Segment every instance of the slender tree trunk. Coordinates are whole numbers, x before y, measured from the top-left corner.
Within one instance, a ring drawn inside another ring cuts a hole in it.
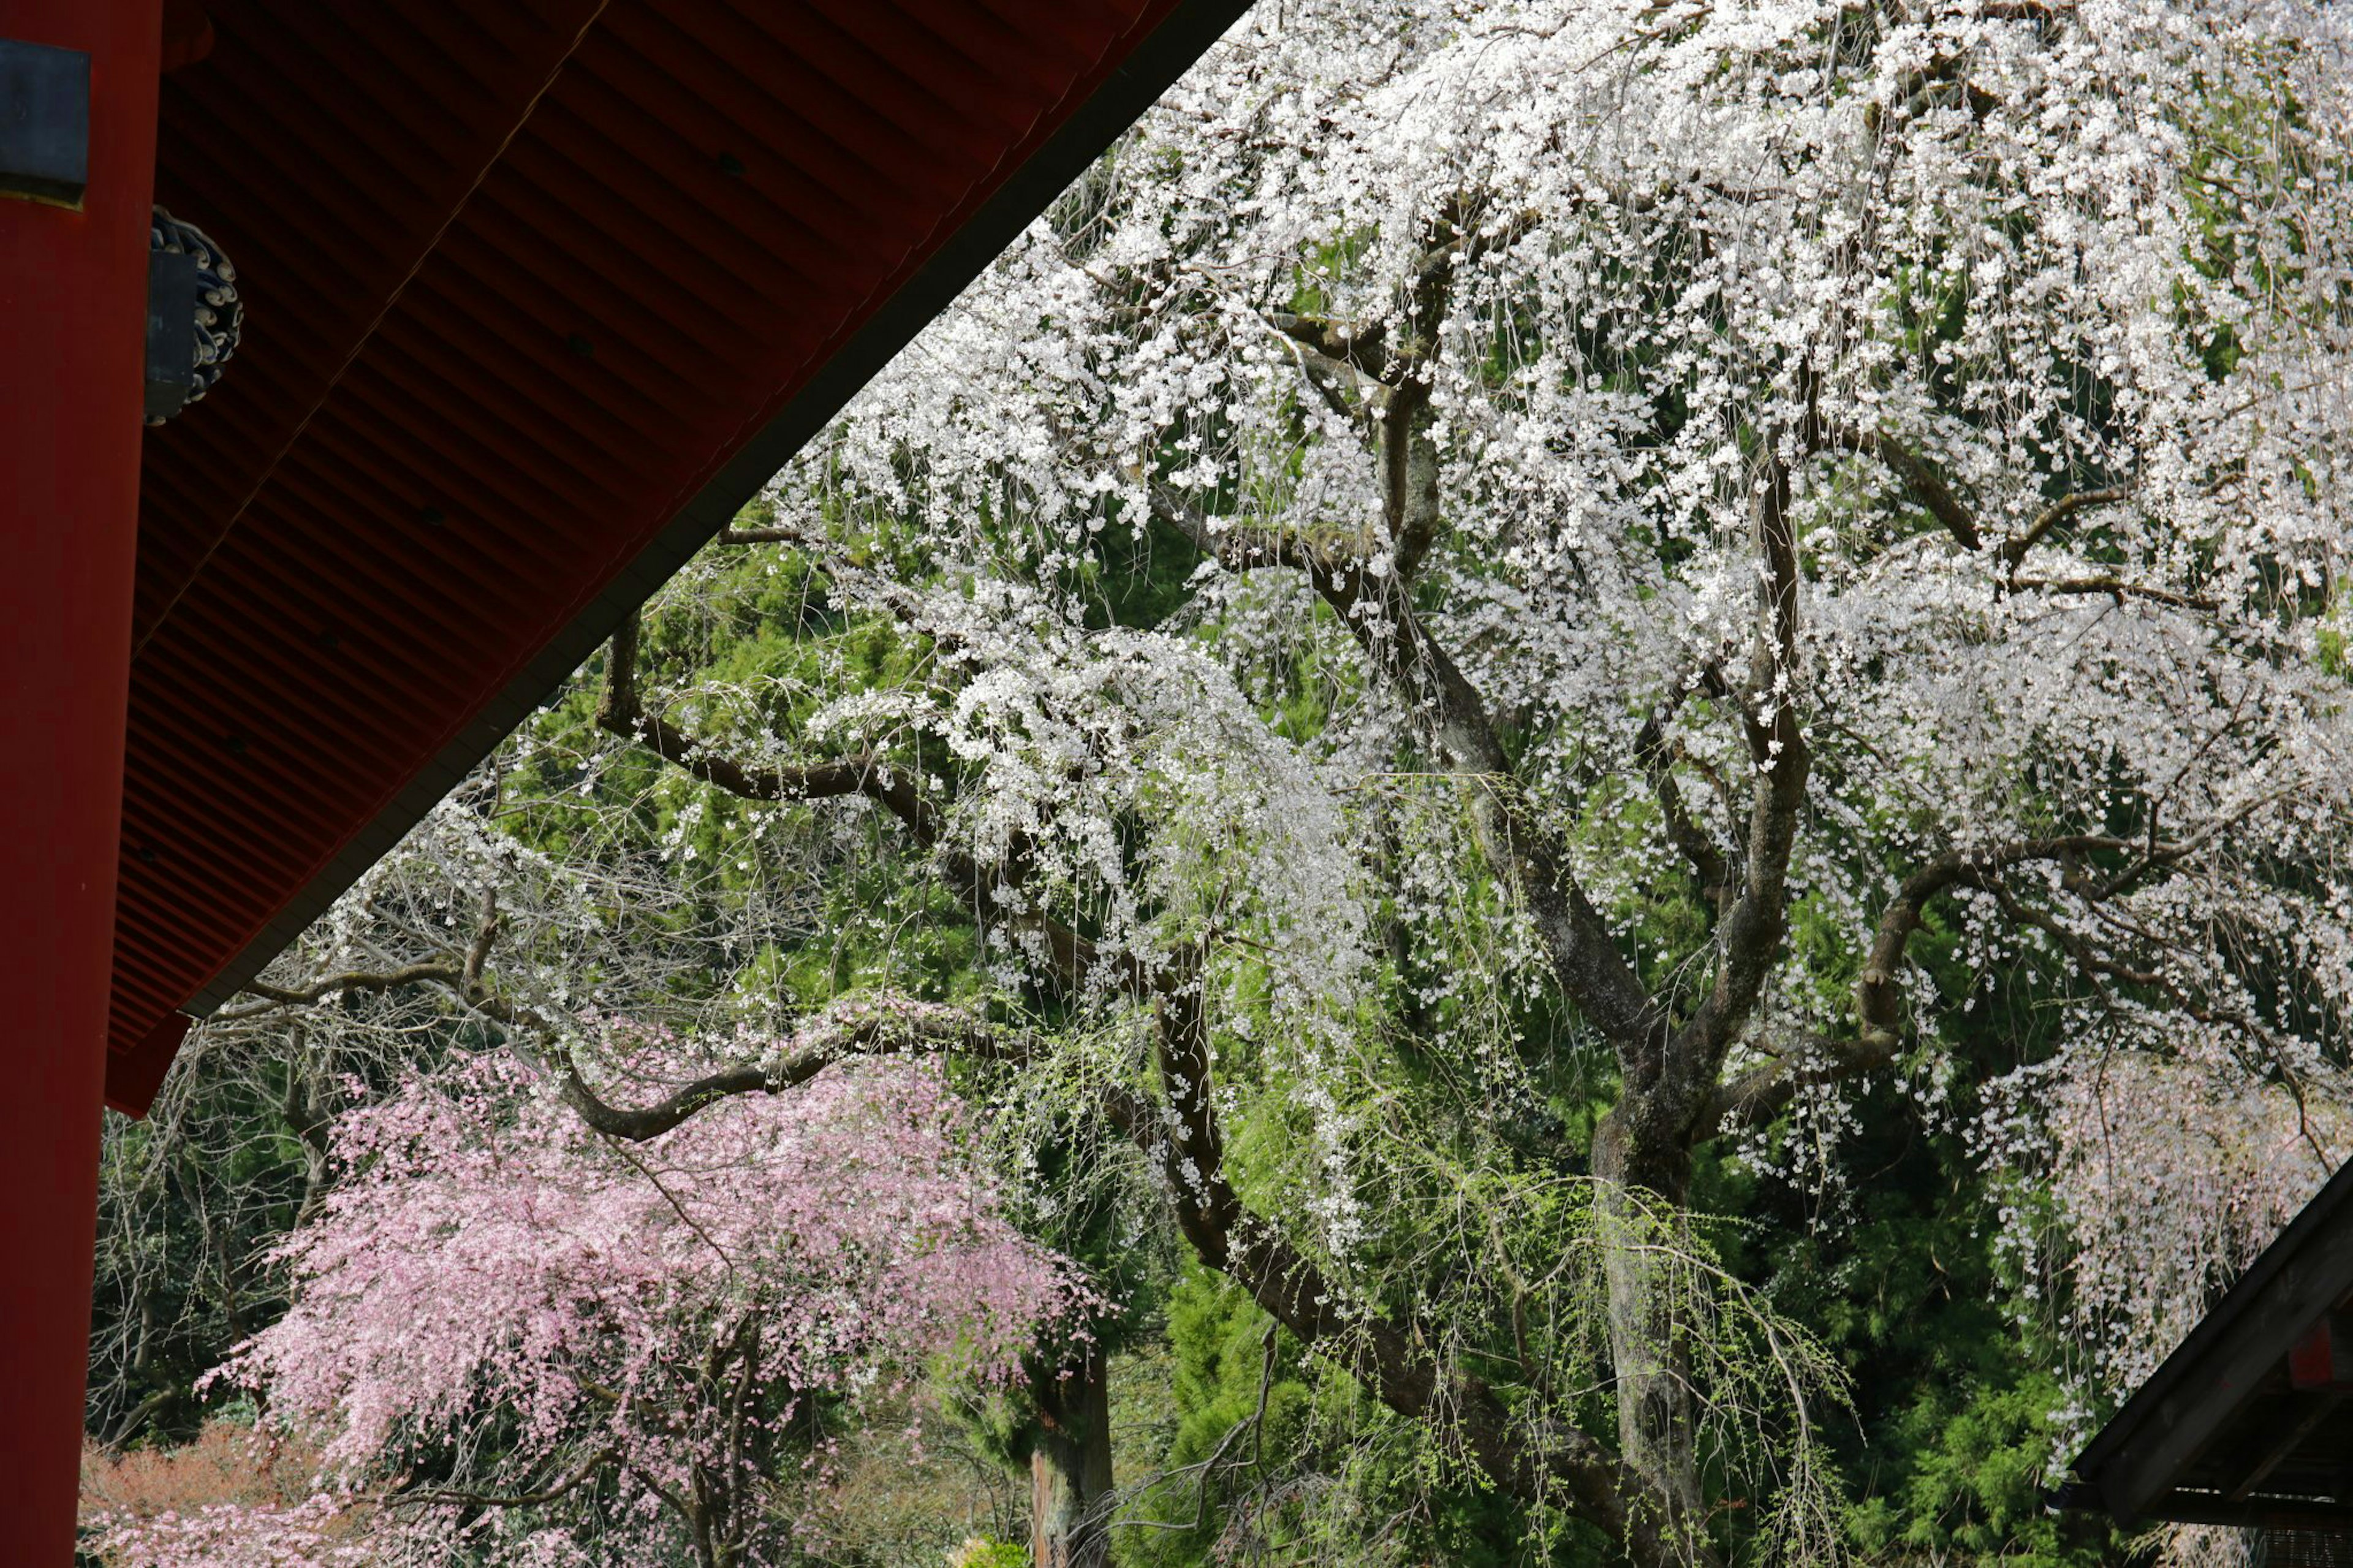
[[[1094,1347],[1069,1377],[1047,1383],[1039,1400],[1041,1430],[1031,1454],[1033,1568],[1103,1568],[1109,1562],[1107,1504],[1113,1483],[1106,1359],[1100,1347]]]
[[[1647,1244],[1662,1240],[1652,1216],[1662,1202],[1680,1211],[1687,1202],[1691,1166],[1687,1151],[1657,1147],[1663,1140],[1644,1137],[1644,1104],[1631,1096],[1601,1121],[1593,1147],[1605,1231],[1603,1255],[1611,1358],[1616,1382],[1621,1460],[1650,1482],[1650,1496],[1629,1503],[1664,1514],[1651,1523],[1671,1552],[1687,1561],[1705,1560],[1704,1520],[1690,1362],[1667,1260]]]

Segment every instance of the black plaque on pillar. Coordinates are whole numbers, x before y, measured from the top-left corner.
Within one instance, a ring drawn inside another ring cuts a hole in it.
[[[90,98],[90,57],[86,52],[10,39],[0,39],[0,194],[79,209],[87,185]]]

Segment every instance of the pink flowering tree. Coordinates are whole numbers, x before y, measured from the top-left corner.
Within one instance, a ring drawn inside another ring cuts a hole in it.
[[[965,1115],[934,1063],[891,1058],[824,1064],[800,1051],[798,1079],[776,1094],[691,1096],[697,1113],[641,1142],[596,1130],[551,1079],[505,1053],[468,1059],[343,1115],[332,1136],[342,1183],[280,1250],[292,1279],[291,1311],[248,1342],[216,1376],[262,1396],[271,1422],[322,1442],[321,1492],[292,1513],[123,1522],[105,1544],[115,1561],[139,1564],[304,1562],[339,1509],[364,1510],[371,1559],[546,1563],[691,1560],[711,1567],[775,1562],[810,1516],[792,1490],[824,1469],[823,1411],[944,1357],[984,1377],[1011,1373],[1043,1327],[1071,1321],[1087,1295],[1068,1264],[1018,1237],[971,1155]],[[579,1056],[617,1044],[636,1072],[692,1073],[688,1052],[647,1031],[608,1030]]]

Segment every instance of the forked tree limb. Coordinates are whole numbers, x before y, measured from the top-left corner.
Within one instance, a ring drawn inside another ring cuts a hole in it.
[[[2027,864],[2058,862],[2070,867],[2087,855],[2105,853],[2135,856],[2126,871],[2099,882],[2071,873],[2066,884],[2088,903],[2102,902],[2148,872],[2176,864],[2194,852],[2200,840],[2158,843],[2110,835],[2081,834],[2019,841],[1969,853],[1951,852],[1936,857],[1909,874],[1881,914],[1856,980],[1852,1004],[1858,1027],[1854,1037],[1814,1037],[1802,1052],[1784,1056],[1735,1077],[1715,1090],[1704,1109],[1706,1129],[1761,1125],[1780,1114],[1804,1089],[1853,1079],[1891,1066],[1901,1047],[1905,1029],[1900,979],[1909,940],[1923,927],[1930,902],[1958,887],[1979,887],[1993,891],[2015,921],[2044,931],[2063,942],[2081,963],[2093,964],[2093,954],[2059,923],[2027,910],[2007,893],[2000,874]]]
[[[1653,1081],[1642,1086],[1661,1097],[1655,1113],[1689,1144],[1711,1135],[1705,1109],[1718,1088],[1726,1055],[1749,1025],[1758,998],[1779,956],[1786,928],[1788,870],[1810,769],[1811,749],[1799,716],[1799,583],[1790,472],[1770,439],[1763,443],[1751,477],[1751,535],[1758,563],[1757,595],[1746,685],[1738,699],[1753,776],[1739,882],[1716,931],[1717,960],[1714,980],[1703,1001],[1675,1032]]]

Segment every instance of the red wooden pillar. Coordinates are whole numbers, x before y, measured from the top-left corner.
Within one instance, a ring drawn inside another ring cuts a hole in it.
[[[96,1177],[117,862],[139,478],[149,216],[154,162],[162,0],[0,0],[0,37],[89,54],[88,180],[80,211],[0,195],[0,956],[7,979],[0,1024],[0,1563],[61,1568],[71,1563],[92,1270]]]

